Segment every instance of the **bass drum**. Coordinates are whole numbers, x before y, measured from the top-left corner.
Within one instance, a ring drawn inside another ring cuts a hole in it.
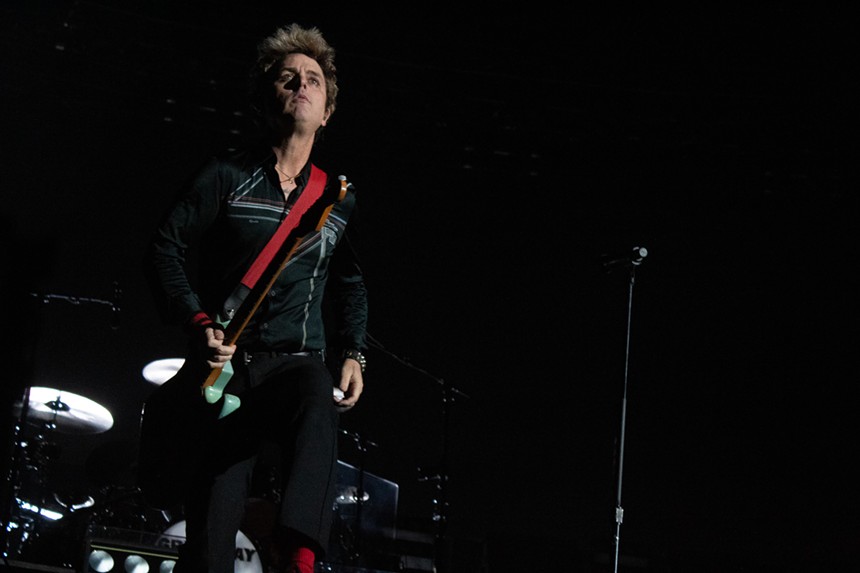
[[[235,573],[263,573],[263,568],[259,551],[250,538],[239,530],[236,537],[236,548]],[[185,542],[186,534],[186,521],[182,520],[173,524],[165,530],[157,540],[157,546],[176,549]]]

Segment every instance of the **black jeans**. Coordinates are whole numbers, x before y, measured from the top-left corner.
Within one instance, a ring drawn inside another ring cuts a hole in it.
[[[244,365],[237,351],[233,376],[225,390],[241,397],[241,407],[215,423],[196,481],[185,501],[186,541],[180,550],[176,573],[234,573],[236,537],[245,515],[246,504],[258,455],[262,448],[275,445],[279,454],[280,483],[277,494],[276,526],[298,532],[318,546],[314,548],[321,556],[328,544],[333,512],[337,472],[337,438],[338,416],[332,397],[333,379],[327,367],[319,356],[256,354]]]

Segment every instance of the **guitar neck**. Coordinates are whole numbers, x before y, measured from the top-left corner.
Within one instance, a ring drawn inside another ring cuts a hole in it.
[[[266,269],[234,314],[225,330],[225,343],[232,345],[236,344],[240,336],[252,317],[256,312],[270,290],[280,273],[292,257],[304,238],[300,237],[293,240],[283,246],[289,247],[282,261],[277,267],[273,265]]]

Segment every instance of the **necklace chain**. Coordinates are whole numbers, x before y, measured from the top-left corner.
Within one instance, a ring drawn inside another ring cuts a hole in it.
[[[282,183],[286,182],[287,183],[294,183],[296,178],[298,174],[291,176],[281,169],[276,162],[275,167],[275,168],[279,173],[285,177],[285,179],[281,180]]]

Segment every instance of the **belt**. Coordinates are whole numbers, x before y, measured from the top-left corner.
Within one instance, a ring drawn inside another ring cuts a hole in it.
[[[241,352],[245,365],[256,359],[276,358],[286,356],[316,357],[324,361],[324,350],[313,350],[309,351],[288,352],[282,351],[241,351]]]

